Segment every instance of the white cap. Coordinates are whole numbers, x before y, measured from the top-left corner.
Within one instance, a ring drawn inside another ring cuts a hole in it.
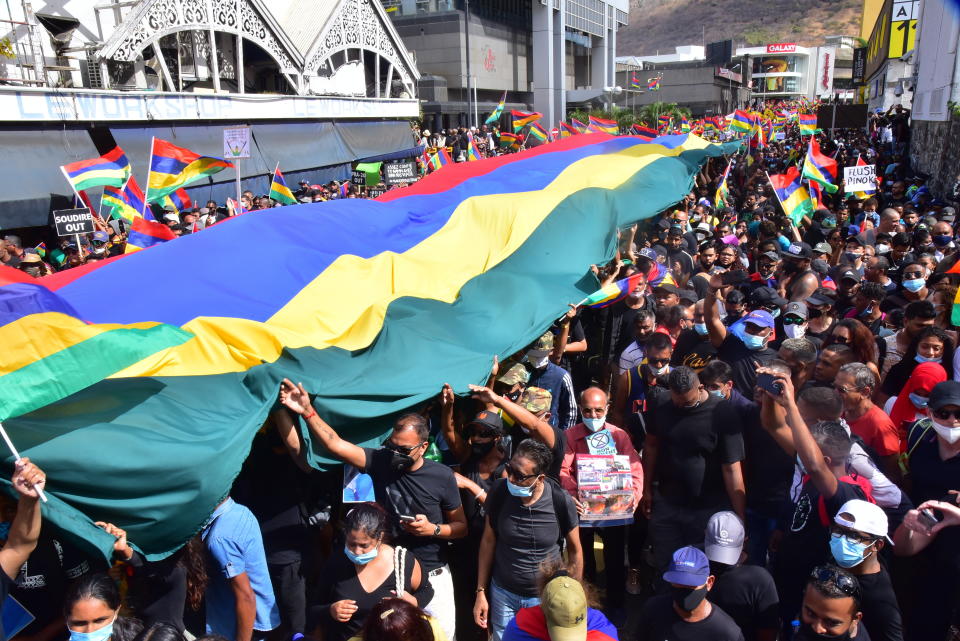
[[[844,527],[878,537],[884,537],[893,544],[888,535],[888,518],[882,508],[877,505],[864,500],[854,499],[845,502],[835,517],[835,523]]]

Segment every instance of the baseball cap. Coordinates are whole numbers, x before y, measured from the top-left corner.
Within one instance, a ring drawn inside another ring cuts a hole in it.
[[[774,251],[767,251],[760,255],[774,261],[780,261],[780,254]]]
[[[496,413],[484,410],[478,413],[467,425],[476,425],[492,429],[503,433],[503,423],[501,417]]]
[[[676,295],[679,297],[680,293],[679,288],[675,285],[667,283],[661,283],[653,288],[654,291],[659,290],[663,290]]]
[[[517,403],[533,414],[537,414],[550,408],[552,403],[552,393],[548,390],[537,387],[527,387]]]
[[[710,574],[709,561],[706,555],[700,550],[691,546],[685,546],[675,551],[666,571],[663,575],[663,580],[668,583],[691,587],[697,587],[706,583]]]
[[[844,239],[844,244],[851,243],[855,243],[862,246],[865,244],[863,240],[860,236],[856,235],[852,235]]]
[[[783,311],[784,316],[789,315],[799,316],[804,319],[808,319],[808,310],[806,304],[802,302],[789,302]]]
[[[739,322],[746,323],[750,323],[761,327],[772,328],[774,327],[774,320],[772,315],[765,310],[754,310],[742,318]]]
[[[798,243],[792,243],[785,249],[780,252],[782,256],[789,258],[803,259],[804,258],[810,258],[813,252],[809,244],[803,242]]]
[[[861,499],[852,499],[843,504],[834,519],[835,524],[878,537],[884,537],[893,544],[888,535],[888,518],[880,506]]]
[[[100,230],[94,232],[92,236],[92,240],[99,242],[104,242],[104,243],[109,241],[109,235],[104,231]]]
[[[530,375],[529,372],[523,364],[517,363],[508,368],[496,381],[507,385],[512,386],[519,383],[528,383]]]
[[[755,308],[760,307],[772,307],[770,306],[783,307],[788,301],[780,296],[774,289],[768,286],[760,286],[751,291],[747,300],[748,305]]]
[[[711,516],[706,528],[704,548],[707,558],[711,561],[722,563],[728,565],[735,565],[739,562],[745,538],[745,530],[740,518],[734,513],[730,511],[721,511]]]
[[[559,576],[547,582],[541,597],[541,610],[544,615],[548,634],[551,641],[585,641],[587,634],[587,600],[582,585],[574,578],[567,576]]]
[[[820,242],[815,245],[812,250],[814,253],[832,255],[833,251],[832,247],[828,243],[824,242]]]
[[[669,236],[683,236],[683,230],[681,226],[677,225],[672,225],[669,229]]]
[[[939,383],[931,390],[928,401],[928,408],[936,410],[948,405],[955,405],[960,406],[960,381],[953,381],[950,380]]]
[[[645,247],[639,250],[639,255],[650,259],[656,261],[658,257],[657,252],[652,249],[648,247]]]
[[[855,271],[851,270],[844,270],[839,276],[839,280],[850,279],[859,282],[861,279],[859,275]]]
[[[817,289],[804,301],[809,305],[820,306],[835,303],[835,296],[832,290],[822,287]]]

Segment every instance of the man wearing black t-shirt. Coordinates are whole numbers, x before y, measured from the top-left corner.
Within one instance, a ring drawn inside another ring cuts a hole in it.
[[[424,458],[428,445],[429,431],[425,418],[415,414],[407,414],[397,419],[392,432],[381,449],[362,448],[341,438],[313,409],[308,393],[303,387],[284,379],[281,385],[280,398],[281,403],[304,418],[311,432],[334,457],[369,474],[373,482],[376,500],[389,514],[391,534],[394,543],[410,550],[428,574],[435,597],[423,608],[438,620],[448,639],[455,640],[455,611],[452,579],[445,557],[446,541],[464,537],[467,532],[467,524],[454,474],[450,468]]]
[[[703,532],[710,515],[726,507],[732,507],[741,516],[745,511],[745,498],[741,462],[744,457],[742,430],[739,416],[729,403],[708,393],[690,368],[682,366],[674,369],[669,376],[669,397],[655,407],[643,453],[644,476],[647,480],[641,505],[646,517],[651,519],[650,532],[655,568],[664,569],[676,544],[697,544],[703,541]]]
[[[709,561],[701,550],[691,547],[683,547],[675,551],[667,570],[663,575],[663,580],[670,585],[669,594],[658,595],[647,600],[640,614],[636,635],[637,641],[743,641],[744,637],[740,629],[730,616],[706,598],[715,584],[715,577],[711,575]]]
[[[39,500],[39,493],[45,485],[45,474],[26,457],[15,463],[14,473],[11,484],[19,494],[16,514],[10,526],[5,543],[0,552],[0,614],[14,578],[37,545],[41,527],[41,510]],[[0,627],[0,639],[5,641],[6,635]]]
[[[762,404],[775,403],[786,410],[784,424],[764,421],[764,426],[783,449],[789,454],[796,453],[806,473],[801,491],[793,506],[793,513],[784,528],[784,534],[777,551],[773,569],[781,604],[781,620],[786,627],[795,619],[799,611],[802,586],[811,568],[829,559],[829,542],[830,515],[838,512],[843,504],[852,499],[865,499],[869,488],[869,481],[861,477],[848,476],[846,463],[851,447],[850,437],[841,423],[834,421],[823,421],[809,428],[801,417],[794,398],[795,393],[790,375],[776,370],[761,368],[758,372],[773,375],[775,385],[783,391],[776,396],[763,389]]]
[[[719,277],[714,275],[711,279],[710,292],[705,299],[704,310],[704,319],[710,340],[717,351],[717,358],[730,364],[733,369],[735,388],[744,396],[751,397],[756,379],[756,367],[767,363],[774,358],[776,353],[767,345],[773,336],[774,318],[767,309],[755,309],[728,328],[724,324],[717,309],[718,293],[723,287]],[[771,306],[775,307],[781,303],[786,304],[785,299],[770,301]]]
[[[862,622],[861,601],[861,588],[856,578],[844,570],[833,566],[822,565],[813,569],[808,578],[803,594],[799,629],[793,637],[793,641],[816,641],[835,638],[850,641],[870,641],[870,636]]]
[[[779,600],[773,578],[765,568],[754,565],[744,565],[746,555],[743,550],[745,531],[742,521],[733,512],[725,511],[713,515],[707,525],[704,548],[710,563],[711,574],[716,577],[713,587],[707,598],[732,617],[743,633],[746,641],[775,641],[779,627]]]

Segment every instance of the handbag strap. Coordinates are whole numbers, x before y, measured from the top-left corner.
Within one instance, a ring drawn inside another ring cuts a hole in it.
[[[405,571],[406,549],[400,546],[394,547],[394,559],[393,559],[396,596],[401,599],[405,589]]]

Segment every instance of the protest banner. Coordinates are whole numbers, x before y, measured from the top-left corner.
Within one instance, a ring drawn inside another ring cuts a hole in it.
[[[876,189],[876,174],[875,165],[856,165],[844,168],[845,191],[848,193],[859,192]]]
[[[351,185],[362,186],[366,185],[366,180],[367,176],[366,172],[355,168],[352,172],[350,181]]]
[[[53,222],[58,236],[66,236],[90,233],[95,232],[93,216],[90,210],[86,208],[77,208],[79,209],[56,210],[52,212]]]
[[[415,161],[402,161],[404,162],[388,163],[383,165],[384,173],[384,182],[388,185],[392,185],[410,183],[416,182],[418,178],[417,166]]]

